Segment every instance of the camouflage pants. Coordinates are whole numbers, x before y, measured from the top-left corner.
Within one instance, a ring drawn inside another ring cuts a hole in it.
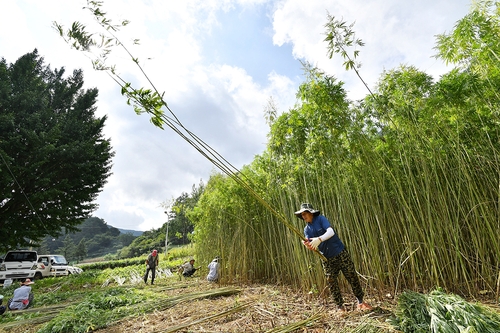
[[[353,292],[360,303],[363,300],[364,292],[362,288],[351,257],[347,250],[345,248],[341,253],[334,257],[330,258],[323,262],[323,266],[330,291],[335,302],[339,306],[343,306],[344,301],[340,289],[338,281],[338,277],[341,271],[353,290]]]

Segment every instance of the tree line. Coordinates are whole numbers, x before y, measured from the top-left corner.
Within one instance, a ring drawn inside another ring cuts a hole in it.
[[[91,258],[104,257],[108,260],[134,258],[148,254],[153,249],[158,249],[161,253],[165,246],[167,226],[166,222],[161,228],[148,230],[137,236],[127,232],[123,233],[118,229],[107,224],[103,219],[96,217],[86,218],[83,223],[77,226],[77,231],[62,231],[60,236],[54,237],[48,235],[44,237],[36,248],[39,254],[61,254],[71,261],[79,261]],[[193,184],[191,193],[183,193],[169,204],[164,202],[168,220],[168,248],[191,243],[194,226],[187,216],[188,212],[193,209],[204,189],[204,185],[201,180],[198,186]]]
[[[129,233],[121,233],[119,229],[108,225],[103,219],[96,217],[90,217],[77,227],[78,231],[64,232],[58,237],[53,237],[49,235],[43,238],[38,247],[35,248],[39,254],[57,254],[64,255],[68,261],[80,261],[90,258],[94,258],[113,255],[122,248],[129,245],[137,237]]]

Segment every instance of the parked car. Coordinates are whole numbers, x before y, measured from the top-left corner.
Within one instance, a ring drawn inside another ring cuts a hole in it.
[[[64,256],[60,255],[38,255],[38,265],[35,275],[34,279],[40,279],[46,277],[53,277],[66,276],[69,274],[68,269],[68,264]]]
[[[5,255],[2,263],[0,263],[0,281],[2,282],[7,279],[12,279],[12,280],[28,278],[33,279],[35,275],[37,267],[37,251],[17,250],[13,251],[8,251]]]

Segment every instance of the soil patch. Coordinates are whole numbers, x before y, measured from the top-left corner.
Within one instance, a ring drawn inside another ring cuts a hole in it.
[[[341,332],[348,328],[354,328],[367,323],[385,329],[387,333],[393,331],[386,321],[392,314],[396,304],[391,298],[383,299],[376,299],[367,295],[364,299],[376,308],[371,312],[362,312],[355,310],[354,302],[346,305],[349,310],[346,314],[342,315],[337,312],[335,306],[328,301],[313,295],[307,295],[299,294],[287,288],[270,285],[255,285],[230,285],[240,291],[235,295],[203,299],[180,303],[169,309],[150,313],[142,316],[125,319],[107,328],[95,331],[101,333],[137,333],[170,332],[291,332]],[[146,286],[173,297],[180,295],[224,287],[229,287],[207,282],[197,278],[182,281],[189,285],[185,288],[165,289],[160,281],[156,286]]]

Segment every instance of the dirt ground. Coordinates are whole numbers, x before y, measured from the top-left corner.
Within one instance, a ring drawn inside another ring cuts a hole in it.
[[[98,333],[133,333],[178,332],[327,332],[345,332],[349,328],[353,329],[364,323],[369,323],[378,327],[386,329],[385,332],[395,332],[386,321],[392,314],[391,309],[395,308],[395,302],[390,296],[380,300],[368,295],[364,299],[376,309],[365,313],[356,310],[354,304],[354,297],[346,292],[345,299],[353,302],[345,304],[349,310],[346,314],[342,315],[337,312],[335,306],[329,302],[312,295],[295,293],[286,288],[269,285],[220,285],[207,282],[202,279],[190,279],[180,282],[188,284],[188,287],[169,290],[162,289],[161,281],[154,286],[145,286],[173,297],[184,294],[221,288],[234,288],[240,291],[233,295],[202,299],[178,304],[166,310],[153,312],[139,317],[125,319],[107,328],[97,330]],[[289,325],[302,322],[314,316],[314,320],[308,323],[304,323],[293,330],[284,330]],[[237,312],[224,313],[232,309]]]

